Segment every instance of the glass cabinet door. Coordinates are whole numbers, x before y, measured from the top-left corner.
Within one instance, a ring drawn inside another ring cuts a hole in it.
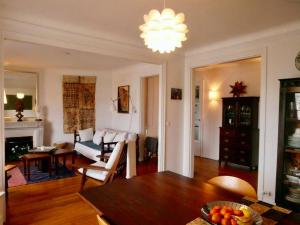
[[[250,127],[252,122],[252,110],[250,105],[248,104],[241,104],[239,108],[240,114],[239,112],[240,117],[239,124],[240,122],[240,126],[246,127]]]
[[[227,106],[226,104],[224,119],[224,125],[230,127],[234,127],[236,123],[236,108],[235,104],[228,104]]]
[[[288,87],[286,92],[285,101],[285,115],[284,138],[284,153],[283,172],[285,176],[283,183],[283,195],[286,200],[293,203],[300,204],[300,87]]]

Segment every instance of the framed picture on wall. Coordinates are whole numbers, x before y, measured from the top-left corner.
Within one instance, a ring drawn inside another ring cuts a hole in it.
[[[175,88],[171,88],[171,99],[174,100],[181,100],[182,98],[182,89]]]
[[[127,86],[119,86],[118,89],[118,113],[129,113],[129,85],[125,85]]]

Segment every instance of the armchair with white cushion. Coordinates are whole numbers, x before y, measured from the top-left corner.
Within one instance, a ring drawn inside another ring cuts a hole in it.
[[[115,145],[114,149],[107,162],[99,161],[88,166],[82,167],[84,168],[79,168],[78,171],[82,174],[82,178],[80,190],[81,191],[83,190],[85,183],[88,177],[96,180],[100,181],[101,185],[103,185],[107,183],[112,181],[117,170],[118,164],[119,166],[120,161],[126,157],[127,146],[128,145],[123,142],[119,142]]]

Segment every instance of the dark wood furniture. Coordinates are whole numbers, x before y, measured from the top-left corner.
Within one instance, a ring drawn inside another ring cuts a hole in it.
[[[27,179],[30,180],[30,166],[31,162],[42,162],[40,161],[45,160],[47,162],[48,166],[48,169],[47,167],[50,177],[51,175],[51,155],[48,153],[30,153],[22,156],[22,158],[24,166],[24,174],[27,175]]]
[[[240,165],[249,167],[249,169],[256,169],[258,164],[258,147],[259,141],[258,119],[259,97],[231,97],[227,98],[223,98],[222,128],[220,126],[220,133],[219,164],[224,161],[226,166],[228,162]]]
[[[276,203],[283,205],[288,208],[300,210],[300,182],[299,184],[300,176],[300,136],[295,133],[300,131],[300,98],[295,96],[300,94],[300,78],[295,78],[291,79],[284,79],[280,80],[280,93],[279,112],[278,145],[277,168],[276,199]]]
[[[55,170],[56,174],[58,174],[59,168],[59,159],[62,158],[63,160],[63,166],[66,167],[66,158],[67,156],[71,156],[72,158],[72,168],[75,163],[75,151],[71,149],[57,149],[52,152],[54,153],[49,153],[52,155],[54,163],[55,163]]]
[[[100,215],[104,215],[111,225],[116,225],[175,225],[185,225],[189,222],[200,216],[200,208],[208,202],[218,200],[241,201],[241,196],[224,190],[210,184],[189,178],[170,172],[162,172],[145,175],[133,178],[129,180],[116,180],[112,183],[101,187],[94,187],[85,189],[80,195],[96,209]],[[299,215],[295,213],[283,219],[280,224],[290,225],[291,224],[300,224],[293,221]]]

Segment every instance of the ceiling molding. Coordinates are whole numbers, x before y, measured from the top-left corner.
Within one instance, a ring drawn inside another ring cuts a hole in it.
[[[47,27],[32,24],[14,20],[0,18],[0,29],[3,31],[4,39],[33,43],[64,48],[82,51],[123,58],[148,63],[161,64],[167,60],[168,56],[152,52],[145,47],[134,46],[104,39],[70,32]]]
[[[295,22],[282,26],[274,27],[274,28],[258,32],[256,32],[246,35],[234,38],[224,41],[218,42],[213,44],[198,48],[186,51],[185,55],[186,57],[190,57],[196,55],[207,53],[216,50],[230,47],[249,42],[260,40],[277,37],[284,35],[288,33],[300,32],[300,22]]]

